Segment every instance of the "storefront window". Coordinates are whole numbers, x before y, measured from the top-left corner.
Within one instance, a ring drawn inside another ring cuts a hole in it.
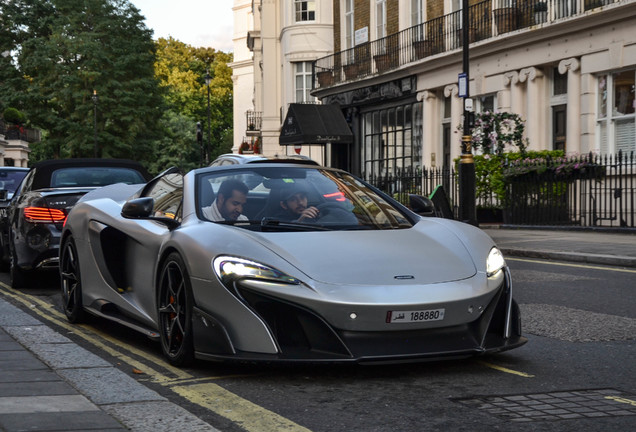
[[[364,138],[364,145],[360,157],[363,177],[375,184],[382,185],[385,180],[412,175],[421,169],[422,162],[421,158],[422,116],[421,102],[373,111],[364,114],[363,119],[362,131]]]
[[[636,70],[629,70],[598,76],[598,111],[597,130],[599,147],[602,153],[630,152],[636,150],[636,117],[635,94]]]

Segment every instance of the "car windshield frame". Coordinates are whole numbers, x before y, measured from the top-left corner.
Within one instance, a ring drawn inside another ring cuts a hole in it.
[[[205,221],[235,226],[255,231],[283,231],[287,232],[337,230],[386,230],[411,228],[417,221],[412,212],[391,197],[357,177],[342,170],[317,166],[275,164],[266,166],[258,164],[220,167],[197,173],[195,177],[195,204],[198,218]],[[242,204],[241,216],[222,216],[218,206],[214,208],[222,182],[232,179],[240,181],[248,192]],[[284,210],[281,204],[281,195],[288,194],[295,189],[303,190],[307,201],[306,207],[316,207],[320,216],[315,219],[293,219],[298,215]]]

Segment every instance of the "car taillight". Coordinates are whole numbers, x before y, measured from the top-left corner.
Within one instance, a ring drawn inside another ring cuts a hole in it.
[[[59,209],[44,207],[26,207],[24,210],[24,216],[27,221],[37,223],[57,223],[62,222],[66,219],[66,214],[63,210]]]

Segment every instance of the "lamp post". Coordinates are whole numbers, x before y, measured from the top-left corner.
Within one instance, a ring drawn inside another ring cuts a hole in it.
[[[463,71],[460,75],[460,80],[459,84],[460,92],[459,96],[464,98],[463,123],[463,131],[460,162],[459,167],[459,180],[460,220],[477,226],[476,214],[475,191],[475,168],[472,150],[472,137],[470,131],[471,127],[472,109],[472,102],[469,91],[469,0],[462,0],[462,31],[463,53]]]
[[[207,166],[208,162],[208,159],[211,146],[211,124],[210,101],[210,89],[211,77],[209,73],[209,69],[206,69],[205,81],[207,88],[207,115],[208,119],[207,130],[207,146],[205,154],[205,162]]]
[[[92,99],[94,106],[94,157],[97,158],[98,153],[97,132],[97,111],[98,97],[97,92],[94,88]]]

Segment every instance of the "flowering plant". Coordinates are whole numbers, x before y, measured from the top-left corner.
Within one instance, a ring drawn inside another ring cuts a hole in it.
[[[503,176],[506,178],[511,178],[531,174],[541,175],[545,174],[553,176],[557,179],[561,179],[565,180],[584,177],[599,178],[605,173],[603,166],[593,161],[591,157],[579,157],[575,156],[567,157],[563,156],[554,158],[547,157],[525,158],[511,161],[503,168]]]
[[[499,155],[503,154],[507,147],[516,147],[522,154],[527,147],[526,140],[524,140],[523,135],[525,128],[524,122],[518,114],[506,112],[488,111],[476,114],[475,120],[475,124],[472,135],[472,144],[475,149],[481,148],[484,154],[488,154],[495,153]]]

